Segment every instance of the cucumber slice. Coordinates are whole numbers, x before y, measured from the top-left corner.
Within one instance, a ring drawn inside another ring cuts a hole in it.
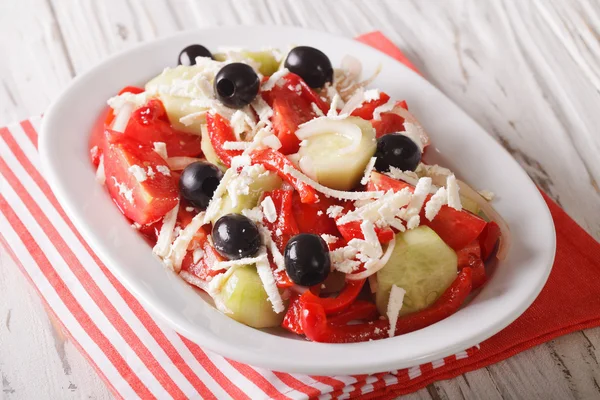
[[[285,315],[283,312],[279,314],[274,312],[263,285],[254,265],[238,267],[227,280],[224,284],[220,292],[221,300],[227,310],[225,314],[237,321],[249,326],[256,328],[262,328],[275,327],[280,325]]]
[[[380,314],[385,315],[392,285],[405,289],[406,293],[400,315],[409,314],[423,309],[433,304],[446,289],[452,284],[457,274],[457,255],[430,227],[420,226],[416,228],[397,235],[394,250],[388,263],[377,273],[378,287],[376,294],[376,303]]]
[[[187,126],[180,122],[180,118],[193,113],[205,110],[206,108],[189,105],[192,99],[185,97],[176,96],[165,94],[159,94],[158,97],[162,101],[171,124],[176,129],[186,132],[200,134],[202,124],[205,123],[205,118],[200,118],[192,124]],[[148,91],[153,90],[163,85],[171,85],[175,79],[189,80],[195,75],[202,71],[201,67],[197,66],[185,66],[181,65],[174,68],[168,69],[148,82],[144,88]]]
[[[258,69],[261,74],[265,76],[270,76],[279,69],[280,63],[274,56],[271,51],[242,51],[241,54],[243,57],[251,59],[259,63],[261,65]],[[217,53],[212,56],[218,61],[226,61],[227,57],[225,53]]]
[[[260,198],[263,193],[269,191],[279,188],[283,182],[276,173],[267,172],[267,173],[254,179],[254,181],[248,185],[249,193],[237,195],[235,205],[229,193],[226,193],[223,197],[223,201],[220,209],[212,220],[213,225],[221,216],[232,213],[240,214],[243,209],[251,209],[257,206]]]
[[[357,117],[349,117],[346,121],[357,125],[362,130],[362,139],[358,148],[353,152],[340,155],[339,150],[350,144],[350,139],[336,132],[325,133],[308,138],[305,145],[301,147],[298,153],[300,157],[310,157],[312,167],[319,183],[328,187],[339,190],[349,190],[355,188],[359,183],[364,173],[366,166],[376,150],[377,145],[374,130],[369,122]]]
[[[478,215],[480,211],[480,207],[479,206],[475,201],[470,199],[463,196],[460,196],[461,203],[463,208],[464,209],[476,215]]]
[[[213,164],[223,171],[223,172],[227,170],[227,167],[222,163],[220,159],[217,155],[213,147],[209,137],[206,124],[201,126],[201,149],[203,154],[207,161]]]

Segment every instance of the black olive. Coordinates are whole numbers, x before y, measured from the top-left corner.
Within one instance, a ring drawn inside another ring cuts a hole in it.
[[[331,268],[331,262],[328,247],[324,240],[319,235],[306,233],[301,233],[291,238],[286,245],[284,253],[286,271],[291,280],[295,283],[302,286],[312,286],[323,282],[327,277]]]
[[[299,75],[311,88],[320,88],[324,86],[326,82],[332,82],[333,78],[333,70],[332,65],[328,57],[322,52],[316,48],[305,46],[300,46],[292,49],[287,56],[284,65],[289,71]]]
[[[256,254],[261,244],[261,237],[257,225],[247,217],[237,214],[227,214],[218,219],[215,223],[212,230],[212,237],[214,246],[219,254],[230,259],[240,259],[246,257],[250,257]]]
[[[399,133],[391,133],[380,137],[377,141],[377,149],[375,155],[377,157],[375,165],[376,170],[383,172],[389,171],[391,167],[396,167],[403,171],[414,171],[417,167],[421,159],[421,151],[417,144],[410,138]]]
[[[196,64],[196,57],[204,57],[214,59],[210,51],[205,47],[201,45],[197,44],[192,45],[188,46],[181,51],[178,58],[178,65],[190,66]]]
[[[198,161],[190,164],[183,170],[179,180],[179,188],[181,196],[200,209],[206,209],[212,197],[215,190],[219,184],[223,174],[215,165],[204,161]]]
[[[232,108],[239,109],[249,104],[255,98],[259,91],[260,85],[260,80],[253,68],[246,64],[240,63],[230,63],[221,68],[217,74],[214,81],[214,89],[217,99],[228,107]]]

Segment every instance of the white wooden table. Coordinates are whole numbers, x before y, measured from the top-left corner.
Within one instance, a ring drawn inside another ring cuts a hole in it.
[[[153,0],[100,1],[90,0],[9,0],[0,2],[0,126],[42,112],[72,78],[113,53],[142,41],[197,27],[242,24],[276,24],[297,25],[351,36],[378,29],[395,42],[428,78],[473,117],[516,157],[532,178],[596,239],[600,239],[600,134],[600,2],[596,0],[484,0],[360,1],[288,0],[233,1]],[[110,393],[75,348],[53,326],[37,296],[7,255],[0,256],[0,370],[2,377],[2,395],[7,399],[111,398]],[[416,399],[545,398],[549,399],[594,398],[600,397],[600,327],[565,336],[492,366],[450,380],[436,383],[408,397]]]

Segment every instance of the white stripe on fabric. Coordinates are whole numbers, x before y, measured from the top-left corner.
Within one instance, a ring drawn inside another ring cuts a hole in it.
[[[45,215],[67,244],[101,291],[129,326],[142,343],[181,390],[187,397],[197,397],[201,395],[177,368],[130,308],[104,274],[98,265],[79,241],[73,232],[32,178],[24,169],[5,143],[0,139],[0,151],[9,167],[18,178],[27,191],[34,199]],[[79,281],[66,263],[68,271],[73,274],[71,279]]]
[[[460,360],[463,359],[468,358],[468,353],[465,351],[461,351],[455,354],[456,360]]]
[[[417,377],[421,376],[422,372],[421,371],[420,366],[416,366],[408,369],[408,375],[411,380]]]
[[[442,357],[442,359],[436,360],[431,363],[434,370],[435,369],[439,368],[445,365],[445,361]]]
[[[366,394],[374,390],[373,384],[379,380],[376,376],[370,375],[365,380],[365,384],[360,388],[361,392],[361,394]]]
[[[37,149],[28,137],[20,124],[14,124],[9,127],[9,131],[21,150],[24,152],[27,157],[32,163],[37,170],[41,172],[41,168],[39,160],[39,155]]]
[[[138,375],[140,379],[153,394],[160,398],[170,397],[169,393],[162,386],[133,350],[125,341],[104,314],[74,275],[58,250],[46,235],[13,189],[4,178],[0,175],[0,183],[3,187],[3,194],[6,200],[28,229],[30,233],[44,253],[57,273],[69,288],[75,298],[87,312],[89,316],[120,353],[130,366]]]
[[[329,385],[319,382],[315,380],[311,377],[307,375],[297,374],[289,374],[293,377],[305,384],[309,386],[313,387],[321,392],[321,394],[326,393],[333,391],[333,387]]]
[[[23,268],[44,298],[46,302],[68,331],[71,336],[79,345],[87,355],[102,372],[117,392],[125,399],[135,399],[139,397],[129,384],[121,375],[100,347],[93,341],[61,299],[31,255],[29,251],[1,212],[0,213],[0,226],[2,234],[17,257],[21,262]]]

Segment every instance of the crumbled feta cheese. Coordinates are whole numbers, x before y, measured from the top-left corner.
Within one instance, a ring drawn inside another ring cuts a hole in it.
[[[407,208],[406,213],[406,217],[403,219],[410,221],[410,218],[414,216],[418,216],[423,205],[425,201],[431,187],[431,178],[427,177],[424,177],[419,179],[416,185]]]
[[[366,185],[369,181],[370,177],[375,165],[377,158],[375,157],[371,157],[365,169],[364,174],[360,182],[362,185]]]
[[[403,171],[398,168],[391,166],[389,171],[384,174],[394,179],[403,181],[410,184],[414,186],[417,184],[419,178],[417,174],[412,171]]]
[[[282,232],[280,228],[277,228],[275,233],[276,233],[277,236],[281,236],[282,234]]]
[[[251,142],[236,141],[227,141],[223,143],[223,149],[228,150],[245,150],[249,148],[251,144]]]
[[[331,100],[330,108],[327,114],[327,117],[334,117],[338,116],[338,112],[337,110],[339,106],[340,108],[340,104],[342,101],[340,95],[336,93],[333,97],[332,102]]]
[[[423,144],[421,140],[422,133],[422,129],[414,124],[406,122],[405,121],[404,126],[405,130],[400,132],[402,134],[408,137],[419,147],[422,152],[423,150]]]
[[[358,252],[354,247],[346,246],[341,248],[334,250],[330,252],[330,256],[333,269],[346,274],[350,274],[357,270],[361,263],[360,261],[354,260]]]
[[[342,206],[336,205],[332,205],[334,206],[330,206],[327,210],[327,214],[330,218],[334,219],[342,215],[344,209]]]
[[[263,212],[257,207],[250,209],[243,209],[242,211],[242,215],[243,215],[251,220],[256,223],[262,223],[264,216]]]
[[[447,192],[445,188],[441,186],[437,191],[430,199],[425,206],[425,215],[428,220],[432,221],[438,213],[443,205],[447,204]]]
[[[163,142],[154,142],[153,145],[153,150],[158,154],[165,160],[169,159],[168,158],[167,150],[166,148],[166,144]]]
[[[364,92],[364,101],[366,102],[378,100],[380,97],[380,91],[377,89],[369,89]]]
[[[135,222],[131,224],[131,227],[136,230],[139,230],[140,229],[142,225],[138,224],[140,223]]]
[[[334,244],[338,241],[338,237],[328,234],[322,234],[321,237],[325,242],[326,244],[331,245],[329,244]]]
[[[221,270],[230,268],[234,266],[239,266],[255,264],[267,260],[266,252],[260,253],[254,257],[247,257],[239,259],[222,261],[218,261],[213,264],[212,269],[215,270]]]
[[[459,187],[455,175],[450,175],[447,179],[447,194],[448,206],[458,211],[462,211],[462,206],[459,193]]]
[[[146,172],[146,176],[151,179],[154,178],[155,174],[151,166],[148,166]]]
[[[418,215],[414,215],[410,217],[409,218],[406,225],[407,230],[408,229],[413,229],[419,226],[420,222],[420,216]]]
[[[398,318],[400,312],[402,308],[404,297],[406,293],[405,289],[400,288],[395,285],[392,285],[389,298],[387,309],[387,316],[390,323],[389,333],[389,337],[393,337],[395,335],[396,325]]]
[[[265,255],[264,259],[256,263],[256,268],[268,298],[272,305],[273,309],[276,313],[281,313],[286,309],[276,284],[274,276],[266,256],[266,252],[263,246],[259,252],[260,255]]]
[[[256,124],[248,106],[244,108],[248,110],[248,112],[241,110],[236,110],[231,117],[230,124],[233,130],[235,136],[238,141],[241,139],[241,134],[248,131],[251,131],[255,128]]]
[[[321,216],[325,213],[321,210],[318,210],[316,214],[318,215],[316,216]]]
[[[199,111],[188,114],[180,118],[179,121],[181,123],[185,126],[190,126],[195,123],[195,122],[203,119],[206,115],[208,111],[209,110],[201,110],[203,111]]]
[[[204,220],[205,214],[202,212],[197,214],[184,229],[180,231],[173,243],[166,258],[170,261],[168,264],[174,271],[179,272],[184,258],[187,253],[187,248],[200,228],[204,225]]]
[[[389,99],[386,103],[379,106],[374,109],[373,114],[373,119],[378,121],[381,120],[381,114],[384,113],[392,111],[392,110],[395,106],[395,105],[394,101],[390,100]]]
[[[204,250],[203,252],[202,248],[199,247],[195,249],[194,250],[192,254],[192,260],[194,264],[196,264],[201,260],[204,255]]]
[[[495,198],[495,194],[492,192],[488,190],[479,190],[478,192],[484,199],[488,201],[491,201]]]
[[[251,165],[251,160],[250,156],[246,154],[243,154],[232,158],[231,165],[231,169],[237,170],[237,169],[245,167]]]
[[[120,195],[126,199],[129,203],[133,204],[133,189],[129,189],[124,183],[119,183],[115,177],[111,177],[115,185],[118,189],[119,191],[119,195]]]
[[[261,86],[261,91],[264,92],[272,90],[278,82],[282,78],[290,72],[287,68],[282,68],[271,75],[267,81]]]
[[[187,207],[184,209],[188,212],[190,212],[190,213],[195,211],[195,208],[193,207]]]
[[[146,172],[143,168],[138,165],[131,165],[128,169],[129,172],[135,177],[138,182],[143,182],[148,179]]]
[[[279,150],[282,146],[282,144],[280,140],[277,136],[273,134],[268,134],[270,135],[266,135],[262,140],[262,143],[266,146],[271,148],[275,150]]]
[[[271,223],[275,222],[277,219],[277,214],[275,206],[273,201],[271,197],[270,196],[266,196],[261,203],[261,206],[266,219]]]
[[[251,106],[259,117],[259,121],[264,121],[264,123],[270,124],[269,118],[273,116],[273,111],[271,107],[267,104],[261,96],[256,96],[256,98],[251,102]]]
[[[158,172],[166,176],[171,176],[171,172],[168,166],[160,165],[158,165],[155,167],[157,171]]]

